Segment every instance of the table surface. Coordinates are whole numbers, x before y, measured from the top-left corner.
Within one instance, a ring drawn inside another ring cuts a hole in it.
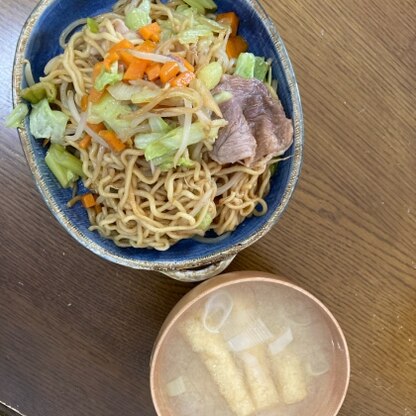
[[[416,416],[416,0],[307,0],[285,1],[267,0],[265,5],[284,39],[295,68],[303,101],[306,133],[305,157],[301,179],[289,208],[280,222],[268,235],[238,256],[228,270],[260,270],[282,275],[313,293],[331,309],[345,332],[350,350],[352,367],[350,388],[340,415],[371,416]],[[28,416],[79,415],[155,415],[150,399],[148,378],[149,358],[158,330],[171,308],[193,286],[176,282],[157,273],[131,270],[105,262],[77,244],[59,225],[49,212],[36,189],[24,157],[16,131],[6,129],[0,125],[0,173],[2,180],[0,201],[0,402]],[[11,74],[14,50],[22,25],[35,4],[36,0],[3,0],[0,18],[0,119],[11,110]]]

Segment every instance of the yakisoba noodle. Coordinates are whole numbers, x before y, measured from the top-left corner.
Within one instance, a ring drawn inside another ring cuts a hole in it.
[[[173,167],[165,172],[146,161],[143,150],[134,148],[132,139],[126,140],[127,148],[119,153],[111,151],[102,139],[85,125],[87,113],[81,111],[83,97],[89,94],[94,85],[92,77],[94,65],[105,58],[110,48],[126,37],[135,45],[139,45],[144,41],[132,31],[121,34],[116,28],[122,26],[126,14],[138,6],[139,1],[123,1],[116,3],[112,13],[104,14],[95,18],[99,26],[99,33],[94,33],[86,27],[72,35],[64,46],[64,53],[52,59],[45,67],[45,76],[40,79],[57,85],[58,96],[55,102],[70,119],[66,129],[64,143],[79,150],[85,186],[97,195],[97,205],[101,210],[88,209],[91,228],[121,247],[152,248],[165,251],[173,244],[182,239],[198,236],[203,237],[208,228],[220,236],[235,229],[244,219],[252,215],[264,215],[267,211],[267,205],[264,199],[269,191],[270,165],[276,160],[261,160],[253,167],[249,168],[241,164],[221,165],[212,160],[209,155],[213,145],[213,139],[208,139],[189,147],[181,145],[182,154],[175,154],[175,163],[183,155],[192,161],[192,165],[187,167]],[[162,116],[180,127],[198,121],[208,129],[214,119],[221,125],[221,114],[210,93],[211,101],[201,85],[172,88],[152,85],[148,80],[142,79],[131,84],[152,88],[157,94],[152,100],[126,117],[131,123],[133,134],[149,132],[148,118],[155,116]],[[186,59],[197,68],[215,61],[220,62],[225,73],[232,73],[236,59],[229,59],[226,52],[226,46],[231,30],[227,27],[194,44],[181,43],[175,33],[185,30],[193,23],[187,19],[178,19],[175,10],[182,1],[174,1],[165,5],[159,2],[151,5],[151,18],[163,21],[172,26],[172,35],[159,43],[154,53],[167,57],[174,52]],[[86,133],[92,134],[92,141],[88,149],[82,149],[79,144],[85,126]],[[66,42],[65,33],[61,41]]]

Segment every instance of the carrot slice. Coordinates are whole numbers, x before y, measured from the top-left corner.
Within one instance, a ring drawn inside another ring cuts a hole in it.
[[[109,71],[111,70],[111,65],[115,62],[119,60],[119,53],[117,52],[110,52],[106,57],[103,62],[106,70]]]
[[[88,95],[83,95],[83,97],[81,99],[81,110],[84,112],[86,112],[88,108]]]
[[[195,74],[192,72],[188,71],[183,73],[182,73],[169,82],[173,88],[174,87],[183,87],[188,86],[193,79],[195,79]]]
[[[180,72],[180,68],[177,62],[167,62],[162,66],[160,74],[160,78],[163,83],[165,83],[169,81],[174,77]]]
[[[98,103],[101,99],[104,94],[105,90],[101,91],[102,92],[98,91],[93,87],[91,89],[89,93],[89,101],[92,103]]]
[[[151,40],[155,42],[159,42],[160,38],[161,29],[160,25],[156,22],[155,22],[148,25],[144,26],[138,30],[139,34],[141,35],[143,39],[147,40]]]
[[[107,130],[103,130],[98,133],[100,137],[102,137],[114,152],[120,152],[125,149],[126,145],[120,140],[114,132]]]
[[[110,54],[117,52],[123,49],[133,49],[134,47],[133,43],[126,39],[124,39],[119,42],[111,47],[109,51]]]
[[[120,57],[121,62],[127,67],[128,67],[132,64],[140,59],[134,56],[126,50],[122,51],[118,52]],[[146,41],[141,44],[135,47],[134,46],[134,50],[141,52],[151,53],[155,51],[156,47],[155,43],[151,41]],[[149,63],[151,62],[149,61],[145,61]]]
[[[162,66],[160,63],[154,63],[147,67],[146,71],[145,71],[149,81],[154,81],[158,78],[160,77],[161,70]]]
[[[101,205],[96,203],[96,205],[94,207],[96,215],[97,215],[102,212],[102,207]]]
[[[234,37],[230,37],[230,38],[227,43],[226,50],[227,54],[229,58],[236,58],[242,53],[247,51],[248,49],[248,45],[244,38],[240,36],[236,36]]]
[[[227,12],[229,13],[218,14],[216,19],[219,23],[228,24],[231,26],[232,32],[232,36],[236,36],[237,34],[239,23],[239,18],[235,12]]]
[[[104,65],[104,63],[103,62],[99,62],[95,64],[93,68],[92,79],[94,83],[96,79],[99,75],[100,75],[103,69]]]
[[[119,53],[120,61],[127,67],[137,59],[137,58],[132,55],[127,51],[120,51]]]
[[[89,101],[93,103],[95,103],[99,102],[102,97],[104,93],[104,91],[97,91],[93,86],[89,92]],[[102,62],[98,62],[98,63],[94,65],[92,76],[93,85],[96,79],[101,73],[104,68],[104,63]]]
[[[180,62],[184,65],[187,70],[191,72],[195,72],[195,70],[194,66],[190,64],[190,62],[186,59],[180,56],[176,55],[174,55],[176,60],[177,59],[181,61]]]
[[[143,78],[147,67],[149,65],[149,61],[144,60],[136,58],[128,67],[128,68],[124,75],[123,80],[127,81],[141,79]]]
[[[87,123],[88,127],[96,133],[98,134],[100,131],[105,130],[106,130],[104,123],[95,124]]]
[[[82,195],[81,200],[82,204],[86,209],[94,207],[96,205],[96,201],[94,196],[92,193],[89,193]]]
[[[154,52],[157,46],[156,43],[150,40],[144,40],[146,41],[142,43],[134,48],[136,50],[142,52],[146,52],[150,53]]]
[[[91,137],[89,135],[85,134],[84,136],[78,144],[81,149],[86,150],[89,146],[91,142]]]

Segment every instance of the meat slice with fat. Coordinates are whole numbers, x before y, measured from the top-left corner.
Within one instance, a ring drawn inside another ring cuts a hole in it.
[[[220,105],[224,118],[230,123],[221,130],[211,153],[211,158],[221,164],[241,162],[250,167],[254,165],[261,160],[269,160],[274,157],[283,154],[291,145],[293,141],[293,128],[291,120],[286,117],[284,110],[277,96],[270,91],[265,84],[256,79],[247,79],[237,76],[225,75],[220,83],[214,91],[214,95],[225,90],[233,94],[233,98]]]

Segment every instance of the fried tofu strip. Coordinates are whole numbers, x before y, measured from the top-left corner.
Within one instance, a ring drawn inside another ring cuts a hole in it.
[[[232,411],[238,416],[248,416],[255,412],[255,408],[242,374],[239,370],[232,355],[228,349],[227,345],[220,334],[208,332],[204,327],[200,318],[195,317],[187,320],[182,327],[182,331],[187,341],[195,352],[199,353],[201,358],[209,372],[218,386],[220,392],[227,402]]]
[[[267,355],[267,343],[272,338],[272,334],[264,323],[258,316],[258,314],[254,292],[250,290],[246,290],[234,298],[233,308],[231,312],[230,318],[226,323],[222,331],[231,349],[236,353],[242,364],[244,371],[247,383],[257,411],[261,411],[275,406],[280,402],[278,393],[271,373]]]
[[[305,376],[301,361],[299,359],[293,352],[286,350],[271,357],[272,363],[273,373],[275,377],[276,384],[278,384],[279,392],[285,404],[290,404],[297,403],[305,399],[307,395],[307,388]]]
[[[268,360],[265,345],[260,345],[241,353],[240,357],[243,363],[246,379],[253,398],[253,400],[258,411],[267,409],[277,405],[280,401],[278,393],[273,380],[267,360]]]

